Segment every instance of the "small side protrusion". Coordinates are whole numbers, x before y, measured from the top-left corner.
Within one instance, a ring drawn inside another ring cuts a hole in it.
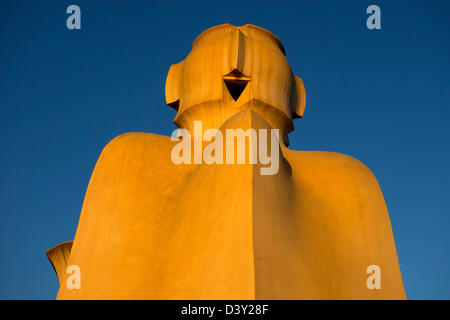
[[[68,241],[57,245],[47,251],[46,254],[50,262],[58,277],[60,285],[61,286],[66,271],[67,265],[72,247],[73,241]]]

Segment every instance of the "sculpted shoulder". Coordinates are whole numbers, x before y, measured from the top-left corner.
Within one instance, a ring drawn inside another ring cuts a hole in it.
[[[297,151],[289,150],[284,153],[292,168],[292,174],[296,187],[304,196],[313,197],[330,208],[336,207],[341,209],[345,215],[355,213],[365,212],[369,215],[378,214],[387,218],[387,212],[383,196],[376,178],[370,169],[360,161],[352,157],[340,153],[316,151]]]
[[[298,151],[287,149],[283,152],[284,155],[291,165],[293,170],[293,175],[308,179],[308,177],[313,178],[317,180],[326,179],[331,183],[341,183],[347,180],[356,183],[366,182],[366,184],[378,187],[377,181],[371,170],[359,160],[353,157],[335,152],[315,151]]]
[[[130,149],[149,148],[156,149],[167,148],[171,148],[171,141],[169,136],[165,136],[156,134],[141,132],[127,132],[129,133],[124,133],[112,139],[103,149],[102,154],[106,153],[122,151],[126,151]]]
[[[124,179],[127,181],[135,177],[155,179],[157,177],[163,179],[170,176],[181,168],[172,163],[170,155],[172,146],[174,144],[168,136],[139,132],[130,132],[118,136],[113,139],[104,147],[95,167],[91,180],[101,176],[105,178],[119,177],[125,175]]]
[[[320,287],[325,287],[325,283],[334,283],[339,290],[334,293],[330,288],[327,294],[345,297],[357,296],[366,299],[401,299],[405,298],[390,220],[381,190],[373,173],[360,161],[350,156],[332,152],[312,152],[285,150],[284,154],[292,168],[294,197],[292,202],[299,232],[303,237],[301,251],[313,257],[319,257],[307,261],[320,261],[320,263],[307,262],[307,265],[318,278],[327,280]],[[365,287],[367,277],[366,268],[371,265],[378,265],[383,271],[383,291],[369,290]],[[329,277],[329,271],[337,264],[341,268]],[[358,282],[362,285],[353,285]]]
[[[161,158],[161,160],[165,160],[170,161],[170,151],[173,144],[170,137],[156,134],[140,132],[128,132],[130,133],[125,133],[118,136],[113,139],[104,147],[97,163],[118,158],[128,158],[132,157],[136,159],[143,157],[148,159],[149,157],[153,159]],[[168,157],[167,159],[162,159],[166,153]]]

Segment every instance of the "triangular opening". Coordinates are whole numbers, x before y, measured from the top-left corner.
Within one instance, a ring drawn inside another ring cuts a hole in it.
[[[241,95],[245,88],[248,82],[248,80],[228,79],[224,79],[225,84],[234,101],[237,101]]]

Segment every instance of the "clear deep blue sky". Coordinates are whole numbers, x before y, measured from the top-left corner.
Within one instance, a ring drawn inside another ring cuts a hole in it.
[[[389,210],[407,297],[411,299],[450,298],[450,132],[449,128],[450,112],[449,67],[450,55],[450,1],[210,1],[79,1],[4,1],[0,3],[0,128],[1,132],[0,147],[0,299],[54,299],[58,289],[58,281],[44,252],[57,243],[73,239],[87,185],[99,154],[109,140],[123,132],[140,131],[169,135],[174,128],[172,120],[176,112],[165,106],[164,93],[165,77],[171,64],[181,61],[189,53],[193,39],[205,29],[223,23],[238,25],[252,23],[270,30],[282,40],[294,72],[305,80],[307,104],[304,118],[295,121],[296,130],[289,136],[293,149],[333,151],[354,156],[367,165],[377,177]],[[82,30],[70,32],[66,27],[66,7],[71,4],[80,5],[82,14]],[[365,27],[366,9],[372,3],[381,7],[382,30],[372,32]]]

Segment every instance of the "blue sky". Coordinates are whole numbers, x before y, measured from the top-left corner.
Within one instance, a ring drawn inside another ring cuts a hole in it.
[[[446,1],[192,1],[130,1],[98,0],[44,1],[0,1],[0,133],[0,254],[0,299],[54,299],[58,289],[58,281],[44,252],[57,243],[73,239],[87,185],[99,154],[109,140],[123,132],[140,131],[169,135],[175,127],[171,122],[176,112],[165,106],[164,93],[165,78],[171,64],[181,61],[190,51],[192,42],[199,33],[212,26],[224,23],[239,25],[250,23],[269,29],[282,40],[294,72],[305,81],[307,104],[304,118],[295,121],[296,130],[290,135],[291,147],[300,150],[334,151],[357,157],[374,172],[382,189],[390,215],[406,292],[409,299],[450,299],[450,132],[448,123],[450,118],[449,66],[450,62],[450,2]],[[71,31],[66,28],[66,7],[75,3],[81,7],[81,31]],[[367,30],[365,10],[372,3],[381,7],[381,30]]]

